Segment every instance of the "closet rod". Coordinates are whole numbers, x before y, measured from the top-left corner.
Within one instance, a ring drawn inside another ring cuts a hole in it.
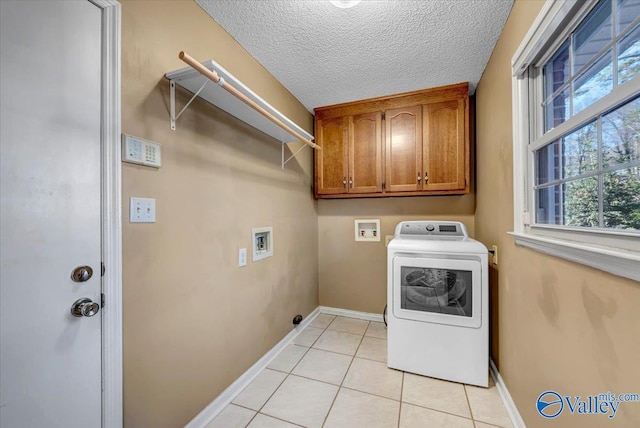
[[[179,52],[179,58],[206,77],[226,90],[247,104],[277,125],[314,149],[320,150],[322,148],[304,137],[281,121],[245,95],[219,77],[216,73],[208,69],[198,62],[192,57],[183,51]]]

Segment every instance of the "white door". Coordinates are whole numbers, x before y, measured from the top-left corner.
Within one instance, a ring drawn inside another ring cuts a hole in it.
[[[101,292],[101,140],[101,9],[87,1],[2,1],[0,5],[0,141],[0,169],[1,207],[0,219],[1,259],[0,288],[0,376],[0,424],[2,428],[25,427],[99,427],[101,423],[101,312],[91,317],[73,317],[70,310],[76,300],[84,297],[100,304]],[[73,269],[83,265],[91,266],[94,275],[85,282],[74,282],[71,277]]]

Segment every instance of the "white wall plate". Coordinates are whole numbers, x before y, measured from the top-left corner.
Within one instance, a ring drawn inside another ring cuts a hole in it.
[[[354,219],[355,229],[355,241],[364,242],[380,242],[380,219]]]
[[[273,227],[263,227],[261,228],[252,228],[252,235],[253,261],[261,260],[273,256]]]

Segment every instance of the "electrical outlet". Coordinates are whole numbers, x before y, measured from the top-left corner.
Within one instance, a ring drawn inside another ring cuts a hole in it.
[[[245,248],[241,248],[240,250],[239,248],[238,259],[238,265],[239,267],[243,267],[247,266],[247,249]]]
[[[491,250],[493,251],[492,258],[492,264],[495,266],[499,265],[498,264],[498,246],[496,245],[492,245]]]

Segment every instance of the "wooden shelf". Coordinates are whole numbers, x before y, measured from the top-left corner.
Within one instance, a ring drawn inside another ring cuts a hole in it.
[[[171,129],[176,130],[176,121],[193,100],[198,96],[203,99],[284,144],[293,142],[302,141],[299,135],[312,142],[314,137],[277,110],[213,60],[208,60],[200,64],[220,79],[217,83],[199,71],[190,66],[166,73],[165,77],[170,81],[171,99]],[[176,113],[175,98],[175,85],[179,85],[194,95],[178,114]],[[224,87],[229,85],[274,118],[290,128],[289,132],[252,106]],[[282,167],[290,158],[284,161],[284,145]]]

